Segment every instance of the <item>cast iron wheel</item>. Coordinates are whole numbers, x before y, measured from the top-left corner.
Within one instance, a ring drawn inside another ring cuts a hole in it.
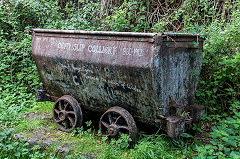
[[[70,132],[71,131],[75,128],[81,126],[82,122],[82,112],[81,108],[78,103],[76,99],[68,95],[65,95],[56,100],[56,101],[53,108],[53,118],[56,124],[59,128],[61,130],[66,132]]]
[[[137,129],[136,124],[131,114],[126,110],[120,107],[116,107],[118,106],[108,109],[101,117],[99,123],[99,128],[102,134],[102,136],[106,136],[110,137],[117,138],[122,134],[128,134],[131,139],[132,139],[132,144],[135,141],[137,133]]]

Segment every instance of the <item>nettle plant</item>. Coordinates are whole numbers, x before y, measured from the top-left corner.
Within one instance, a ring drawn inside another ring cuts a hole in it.
[[[233,116],[231,117],[226,117],[226,118],[219,121],[218,126],[214,126],[213,125],[211,134],[212,140],[209,142],[212,144],[207,145],[203,145],[197,146],[196,150],[198,153],[198,157],[195,158],[206,158],[206,156],[213,158],[229,158],[238,159],[240,156],[240,131],[239,133],[240,125],[240,111],[239,113],[240,106],[240,102],[238,101],[232,104],[230,108],[232,111]]]
[[[240,81],[239,77],[240,71],[240,53],[239,49],[240,37],[239,32],[240,34],[240,13],[239,11],[235,14],[234,14],[232,23],[229,23],[225,25],[217,23],[217,21],[210,26],[208,28],[207,32],[209,35],[205,42],[204,49],[204,58],[202,71],[201,78],[197,92],[197,97],[200,102],[204,103],[209,106],[208,109],[211,112],[215,112],[219,111],[229,113],[229,106],[235,101],[240,99]]]
[[[29,143],[22,141],[22,142],[15,140],[12,134],[11,130],[1,130],[0,128],[0,154],[1,158],[24,158],[39,159],[50,158],[50,157],[54,159],[54,155],[50,156],[45,154],[40,151],[40,146],[38,146],[38,145],[31,148],[29,148]]]
[[[125,31],[142,32],[146,32],[150,27],[148,23],[146,23],[146,14],[147,6],[146,8],[147,2],[145,4],[144,1],[140,1],[132,0],[128,1],[124,0],[124,2],[120,6],[115,8],[112,10],[112,14],[106,17],[104,21],[104,26],[108,29],[106,30],[119,31]]]
[[[204,47],[204,57],[201,75],[197,92],[197,103],[207,106],[207,114],[217,114],[210,119],[219,122],[212,127],[211,137],[212,137],[211,145],[199,146],[196,150],[200,158],[206,158],[206,156],[225,158],[238,158],[240,143],[239,135],[240,83],[240,20],[239,1],[229,0],[224,1],[212,0],[159,1],[155,0],[150,1],[124,0],[115,1],[111,0],[107,1],[101,0],[94,1],[82,0],[66,3],[64,7],[59,6],[59,1],[47,0],[6,0],[0,2],[0,92],[0,124],[2,128],[11,127],[20,123],[19,114],[31,107],[34,101],[34,89],[41,87],[35,65],[32,61],[31,52],[31,35],[29,35],[30,28],[67,29],[96,30],[123,31],[148,32],[160,32],[169,31],[199,33],[206,36]],[[145,155],[148,158],[158,157],[164,154],[170,158],[172,153],[172,147],[166,147],[172,141],[167,141],[164,145],[162,138],[150,138],[143,137],[134,150],[130,150],[130,154],[136,158],[140,158]],[[27,145],[14,141],[10,134],[13,132],[3,132],[1,129],[0,138],[0,154],[8,155],[13,153],[16,158],[32,154],[41,153],[36,149],[25,149]],[[112,143],[112,145],[120,144],[118,149],[126,149],[128,143],[128,139],[125,135],[121,140]],[[118,154],[113,148],[109,147],[109,154],[113,153]],[[103,7],[103,3],[110,6]],[[185,145],[181,143],[181,148]]]

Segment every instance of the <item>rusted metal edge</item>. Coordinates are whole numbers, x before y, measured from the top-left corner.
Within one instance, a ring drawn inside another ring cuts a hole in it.
[[[192,36],[199,36],[199,37],[203,35],[197,34],[186,33],[182,33],[168,32],[164,32],[163,35],[174,36],[189,36],[187,37]]]
[[[31,29],[31,31],[42,33],[52,33],[69,34],[81,34],[94,35],[98,35],[115,36],[126,36],[143,37],[153,37],[157,34],[153,33],[145,33],[129,32],[122,32],[106,31],[92,31],[76,30],[63,30],[47,29],[43,29],[33,28],[35,29]]]
[[[154,42],[154,38],[147,38],[149,39],[144,38],[140,38],[129,40],[131,39],[120,38],[122,39],[117,38],[113,40],[116,41],[129,41],[146,42],[152,43]],[[65,38],[80,39],[92,39],[92,37],[88,36],[82,37],[78,38],[80,37],[74,35],[74,34],[70,36],[71,35],[67,35],[63,36],[65,34],[61,35],[61,38]],[[55,37],[59,38],[59,35],[55,33],[56,34],[52,33],[54,34],[43,34],[40,32],[35,32],[36,37],[37,36],[46,37]],[[111,40],[106,36],[100,36],[96,38],[95,36],[95,39],[102,40]]]
[[[70,34],[78,34],[95,35],[103,35],[112,36],[127,36],[144,37],[153,37],[157,35],[157,33],[152,33],[134,32],[124,32],[106,31],[94,31],[76,30],[64,30],[50,29],[46,29],[32,28],[31,31],[42,33],[53,33]],[[183,33],[165,32],[161,34],[163,35],[174,36],[200,36],[200,34]]]

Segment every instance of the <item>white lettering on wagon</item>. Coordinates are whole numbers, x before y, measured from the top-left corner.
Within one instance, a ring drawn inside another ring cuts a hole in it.
[[[123,55],[135,56],[139,56],[139,57],[144,55],[144,50],[140,48],[123,48]]]
[[[79,52],[83,52],[85,48],[87,53],[96,54],[100,54],[113,55],[111,56],[117,55],[117,52],[120,55],[127,56],[140,57],[144,56],[145,52],[146,51],[142,48],[126,47],[120,47],[104,45],[95,44],[91,44],[87,45],[83,43],[70,43],[61,42],[57,43],[57,48],[61,50]]]
[[[124,89],[128,89],[141,93],[139,92],[143,92],[134,85],[131,85],[127,83],[119,82],[121,83],[117,82],[116,82],[112,80],[107,80],[104,78],[100,78],[89,75],[84,74],[83,76],[87,79],[89,79],[95,81],[106,82],[113,85],[118,86],[120,86],[124,88]]]
[[[74,44],[73,47],[73,51],[81,51],[82,52],[84,50],[85,46],[85,44]]]
[[[117,51],[117,47],[113,46],[112,48],[112,46],[108,46],[94,45],[89,45],[88,47],[88,51],[89,53],[102,54],[106,54],[115,55]]]
[[[74,44],[61,42],[57,44],[57,48],[63,50],[74,51],[78,51],[82,52],[84,50],[85,46],[86,45],[81,43],[79,44],[76,43]]]
[[[137,88],[137,86],[135,85],[130,84],[126,83],[123,81],[119,81],[106,79],[103,77],[97,77],[91,74],[94,74],[94,71],[88,68],[85,68],[85,66],[74,66],[74,64],[66,64],[60,63],[56,68],[58,72],[62,72],[63,76],[64,75],[65,70],[69,70],[69,72],[67,71],[65,72],[68,72],[68,76],[64,77],[66,79],[70,78],[68,77],[70,76],[73,82],[76,86],[79,86],[81,84],[78,82],[85,83],[87,78],[89,80],[91,81],[102,82],[110,84],[115,86],[119,86],[123,88],[124,89],[129,89],[139,93],[142,92],[141,89]],[[84,79],[81,78],[85,77],[84,78]],[[63,77],[62,75],[61,77]]]

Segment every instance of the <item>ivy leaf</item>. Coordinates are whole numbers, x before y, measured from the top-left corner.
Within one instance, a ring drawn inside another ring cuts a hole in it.
[[[240,152],[233,151],[230,153],[230,157],[233,159],[240,159]]]
[[[181,137],[188,138],[192,138],[193,136],[187,133],[183,133],[182,132]]]
[[[20,157],[21,153],[20,152],[16,152],[14,155],[14,156],[19,157]]]

